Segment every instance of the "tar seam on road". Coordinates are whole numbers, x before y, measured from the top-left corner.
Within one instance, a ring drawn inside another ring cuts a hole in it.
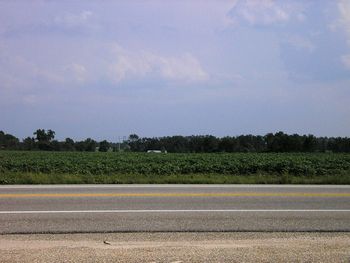
[[[350,197],[350,193],[302,193],[298,192],[276,193],[242,192],[238,192],[234,193],[36,193],[14,194],[0,194],[0,198],[17,198],[40,197],[50,197],[54,198],[75,197]]]
[[[39,211],[41,210],[33,211],[28,210],[26,211],[0,211],[0,214],[43,214],[66,213],[233,213],[254,212],[252,213],[261,212],[279,212],[277,213],[284,212],[303,212],[301,213],[310,212],[350,212],[350,209],[211,209],[202,209],[200,210],[55,210],[47,210]]]

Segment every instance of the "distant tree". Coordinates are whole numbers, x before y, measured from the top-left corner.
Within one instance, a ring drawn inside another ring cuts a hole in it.
[[[177,153],[198,152],[329,152],[350,152],[350,137],[317,137],[310,135],[287,134],[281,131],[274,134],[270,132],[264,136],[254,135],[243,135],[230,137],[228,136],[221,138],[209,135],[176,136],[156,137],[150,138],[144,137],[142,138],[135,134],[130,134],[127,140],[120,144],[114,143],[110,143],[105,140],[98,143],[90,137],[83,141],[74,142],[71,138],[67,138],[63,141],[54,140],[55,134],[53,130],[38,129],[33,133],[35,137],[27,137],[21,142],[13,135],[0,131],[0,149],[12,150],[10,149],[31,150],[35,149],[59,151],[61,150],[70,151],[95,151],[98,145],[100,151],[107,151],[111,148],[116,151],[120,147],[124,151],[129,151],[142,152],[154,149]]]
[[[74,151],[75,149],[75,145],[74,140],[70,138],[66,138],[64,142],[63,143],[63,150],[68,151]]]
[[[51,141],[53,140],[55,136],[55,132],[54,131],[50,129],[46,132],[45,129],[38,129],[33,133],[36,137],[35,136],[37,143],[38,141],[38,148],[41,150],[54,150],[52,144],[51,146]]]
[[[94,152],[96,149],[97,145],[98,145],[96,141],[90,138],[85,139],[87,140],[76,142],[74,146],[77,151],[85,151]]]
[[[312,152],[316,150],[317,142],[316,137],[313,135],[309,135],[304,137],[303,150],[306,152]]]
[[[53,151],[61,151],[62,147],[62,145],[59,141],[55,140],[52,140],[50,143],[50,147],[49,149]]]
[[[131,142],[137,141],[139,138],[140,137],[136,134],[130,134],[128,140]]]
[[[235,138],[227,136],[220,139],[218,147],[219,147],[219,151],[224,152],[232,152],[236,151],[237,143]]]
[[[250,135],[242,135],[237,137],[238,145],[238,150],[241,152],[255,152],[256,150],[255,143],[256,145],[255,139],[256,141],[256,136]]]
[[[202,143],[203,148],[203,152],[216,152],[218,148],[218,142],[217,138],[211,135],[206,135],[208,136],[204,136]]]
[[[36,140],[39,142],[49,142],[54,139],[55,136],[55,132],[54,131],[50,129],[46,132],[45,129],[39,129],[32,133],[36,136]]]
[[[164,151],[171,152],[180,153],[180,152],[184,153],[189,151],[188,143],[188,139],[187,137],[176,135],[178,136],[171,136],[158,138],[154,138],[150,139],[152,142],[152,149],[156,149]]]
[[[84,141],[85,151],[87,151],[92,152],[96,150],[97,142],[94,140],[90,138],[88,138]]]
[[[140,151],[144,151],[146,147],[145,142],[145,138],[142,139],[142,142],[141,140],[137,134],[130,134],[127,142],[131,151],[140,152]]]
[[[36,148],[35,139],[32,137],[26,137],[23,141],[23,149],[26,150],[32,150]]]
[[[285,151],[284,146],[284,142],[286,138],[286,134],[285,134],[281,131],[274,134],[270,133],[266,134],[264,138],[265,139],[267,151],[272,152],[281,152]]]
[[[7,134],[2,131],[0,131],[0,149],[17,149],[19,145],[19,139],[16,137],[10,134]]]
[[[107,152],[110,146],[109,142],[105,140],[104,140],[100,142],[99,145],[99,151],[102,152]]]

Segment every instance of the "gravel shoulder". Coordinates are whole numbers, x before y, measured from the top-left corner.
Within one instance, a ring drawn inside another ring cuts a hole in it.
[[[22,235],[0,235],[0,262],[174,262],[296,262],[350,262],[350,233],[262,233],[249,232],[245,233],[119,233],[97,234],[44,234]]]

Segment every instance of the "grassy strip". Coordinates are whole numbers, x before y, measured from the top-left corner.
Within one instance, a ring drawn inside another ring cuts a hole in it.
[[[341,175],[305,176],[294,176],[286,174],[280,175],[261,174],[245,175],[202,174],[193,174],[183,175],[179,174],[163,175],[153,175],[129,174],[99,175],[69,174],[56,174],[34,173],[21,173],[7,172],[0,175],[0,184],[137,184],[209,184],[350,184],[350,175]]]

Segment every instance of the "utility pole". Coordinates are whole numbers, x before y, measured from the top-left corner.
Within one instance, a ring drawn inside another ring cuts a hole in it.
[[[122,151],[121,150],[121,142],[127,141],[126,140],[127,137],[125,136],[118,136],[118,152]]]

